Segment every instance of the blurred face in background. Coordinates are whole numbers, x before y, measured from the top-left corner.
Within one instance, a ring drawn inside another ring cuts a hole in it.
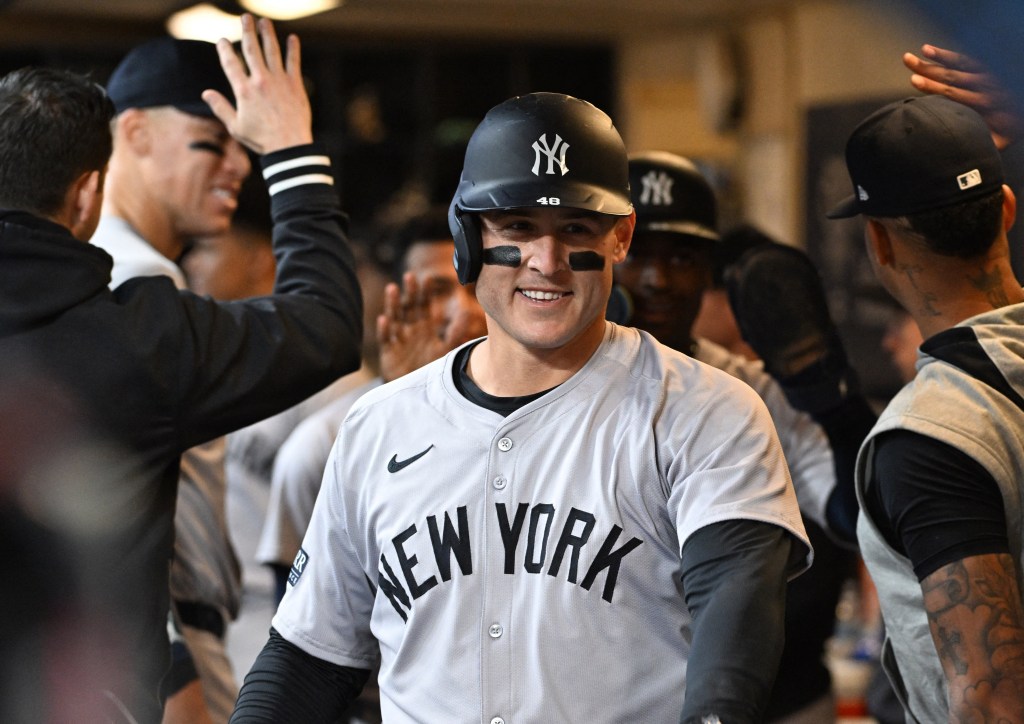
[[[404,267],[406,271],[414,273],[421,288],[429,299],[429,313],[436,327],[438,336],[453,347],[486,334],[486,325],[484,315],[475,295],[475,285],[460,286],[453,263],[454,243],[450,240],[436,241],[422,241],[412,244],[405,254]]]
[[[145,115],[148,142],[141,167],[144,176],[138,180],[150,189],[151,202],[159,207],[176,235],[186,237],[215,235],[227,231],[238,204],[238,197],[242,183],[251,171],[251,162],[243,147],[233,139],[219,120],[191,115],[169,107],[135,110]]]
[[[664,232],[638,231],[634,235],[632,244],[624,262],[615,268],[615,281],[629,292],[633,306],[632,325],[650,333],[661,342],[679,351],[688,352],[692,339],[691,330],[700,308],[704,291],[710,287],[712,280],[711,241]]]
[[[269,294],[273,291],[276,266],[269,234],[249,228],[236,227],[220,234],[195,238],[182,260],[182,266],[187,277],[190,289],[198,294],[210,296],[220,301],[228,301]]]

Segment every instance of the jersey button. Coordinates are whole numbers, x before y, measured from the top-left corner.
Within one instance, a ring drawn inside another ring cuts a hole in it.
[[[490,637],[495,638],[499,638],[503,633],[503,627],[499,624],[491,624],[488,630]]]
[[[493,487],[496,489],[501,490],[505,488],[507,484],[507,480],[504,476],[499,476],[493,479]]]
[[[503,452],[507,452],[513,447],[513,443],[511,439],[507,437],[502,437],[498,442],[498,448]]]

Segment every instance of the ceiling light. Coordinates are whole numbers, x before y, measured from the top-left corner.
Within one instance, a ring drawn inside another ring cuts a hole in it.
[[[241,29],[240,16],[225,12],[208,3],[201,3],[174,13],[168,19],[166,25],[169,33],[176,38],[203,40],[215,42],[222,37],[234,42],[241,40]]]
[[[266,17],[276,20],[289,20],[330,10],[338,7],[342,4],[342,0],[241,0],[242,6],[255,15],[262,17]]]

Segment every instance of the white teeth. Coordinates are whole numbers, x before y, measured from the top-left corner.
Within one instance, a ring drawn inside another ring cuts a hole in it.
[[[227,189],[217,188],[213,188],[213,194],[225,198],[230,199],[234,199],[235,197],[234,193]]]
[[[544,301],[549,301],[561,298],[565,294],[554,292],[546,292],[530,290],[522,290],[522,293],[527,297],[533,300]]]

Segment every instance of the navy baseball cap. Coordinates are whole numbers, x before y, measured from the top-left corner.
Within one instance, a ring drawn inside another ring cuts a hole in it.
[[[629,155],[629,180],[633,205],[636,211],[636,231],[665,232],[681,236],[718,241],[717,220],[717,205],[714,192],[709,182],[690,159],[668,152],[651,151]]]
[[[989,130],[981,116],[971,108],[941,96],[931,95],[904,99],[887,105],[868,116],[852,133],[846,145],[846,162],[855,193],[826,214],[831,219],[851,217],[860,214],[878,217],[896,217],[935,209],[983,196],[1000,189],[1004,181],[1002,162]]]
[[[131,108],[147,108],[161,106],[171,106],[191,115],[214,117],[213,112],[200,96],[205,89],[218,90],[234,105],[234,95],[223,71],[215,45],[209,42],[161,37],[136,47],[128,53],[115,69],[108,82],[106,89],[118,113]]]

